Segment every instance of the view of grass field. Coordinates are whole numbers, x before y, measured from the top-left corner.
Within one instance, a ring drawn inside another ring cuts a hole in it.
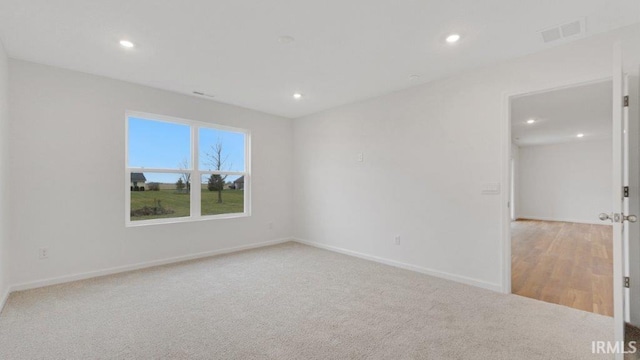
[[[189,189],[201,191],[201,216],[228,214],[240,214],[244,212],[244,181],[246,165],[246,149],[247,135],[242,131],[216,129],[215,126],[183,124],[179,121],[175,122],[141,118],[130,116],[128,120],[128,165],[131,171],[130,184],[130,221],[137,221],[155,219],[190,217],[198,214],[191,214]],[[145,166],[185,171],[177,172],[144,171]],[[199,161],[194,165],[190,159],[193,153],[199,153]],[[198,132],[198,143],[190,140],[194,129]],[[198,179],[190,177],[200,169]]]
[[[190,195],[186,192],[180,192],[174,189],[162,189],[158,191],[131,191],[131,220],[136,221],[163,218],[170,218],[190,216]],[[206,185],[202,190],[201,212],[203,216],[223,214],[240,213],[244,213],[244,191],[227,189],[222,191],[222,197],[223,203],[218,203],[218,193],[215,191],[207,191]],[[143,207],[152,208],[160,206],[165,210],[163,214],[143,215],[138,214]]]

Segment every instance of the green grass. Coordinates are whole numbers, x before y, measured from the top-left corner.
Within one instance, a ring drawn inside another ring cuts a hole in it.
[[[203,189],[201,195],[202,199],[201,204],[201,211],[202,215],[215,215],[219,214],[242,213],[244,212],[244,190],[222,190],[222,197],[223,203],[221,204],[217,203],[218,199],[218,193],[214,191],[210,191]]]
[[[160,201],[161,206],[165,208],[172,209],[175,213],[160,215],[138,216],[131,217],[132,221],[146,220],[150,219],[165,218],[185,217],[190,215],[190,195],[186,193],[179,193],[174,190],[161,190],[158,191],[131,192],[131,210],[141,209],[145,206],[154,207],[156,200]],[[212,215],[236,213],[243,213],[244,205],[244,191],[240,190],[222,190],[222,204],[217,203],[217,192],[213,191],[208,191],[206,188],[202,190],[202,200],[201,209],[202,215]]]

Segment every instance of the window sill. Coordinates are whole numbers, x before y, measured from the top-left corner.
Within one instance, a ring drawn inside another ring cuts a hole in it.
[[[197,217],[168,218],[164,219],[155,219],[134,221],[126,220],[125,227],[138,227],[158,225],[171,224],[184,223],[205,221],[218,220],[228,219],[245,218],[250,217],[250,213],[235,213],[233,214],[208,215]]]

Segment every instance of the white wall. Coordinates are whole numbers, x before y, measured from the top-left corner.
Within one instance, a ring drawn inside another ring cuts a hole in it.
[[[10,243],[6,244],[5,254],[10,252],[9,283],[17,285],[94,271],[289,237],[292,231],[292,185],[296,237],[321,245],[375,257],[498,290],[502,285],[501,196],[480,194],[483,184],[501,182],[501,142],[507,135],[500,132],[505,115],[505,95],[609,76],[611,72],[611,43],[620,36],[632,41],[638,37],[640,27],[636,27],[576,42],[540,53],[380,97],[348,105],[294,121],[284,119],[226,105],[90,75],[19,61],[10,61],[11,138],[10,195],[11,216]],[[253,214],[251,218],[130,228],[124,228],[124,112],[130,109],[248,128],[253,131]],[[37,260],[38,247],[50,247],[50,259]],[[356,162],[356,154],[364,152],[364,162]],[[402,235],[400,246],[394,244],[394,235]],[[276,224],[272,233],[266,229],[268,221]],[[74,176],[82,176],[82,181],[74,183]]]
[[[612,42],[622,35],[628,45],[637,40],[640,27],[636,27],[582,40],[518,59],[380,97],[348,105],[296,120],[294,124],[294,190],[296,237],[317,244],[384,259],[477,285],[498,289],[503,287],[503,211],[502,196],[481,194],[484,183],[501,183],[503,160],[501,145],[507,136],[503,131],[506,94],[551,88],[561,82],[578,82],[611,76]],[[356,162],[358,152],[364,152],[364,162]],[[395,245],[395,234],[402,235],[401,245]]]
[[[11,235],[13,241],[9,244],[11,285],[18,285],[36,281],[211,251],[279,239],[291,239],[292,173],[292,121],[286,119],[232,106],[91,75],[11,59],[10,66],[11,164],[10,168],[12,224]],[[250,129],[252,133],[252,217],[125,228],[124,145],[125,110],[135,110]],[[50,259],[38,260],[39,247],[49,247]],[[274,230],[268,230],[268,222],[274,222]]]
[[[8,179],[9,144],[8,127],[9,123],[8,104],[8,59],[3,46],[0,41],[0,311],[4,303],[5,298],[8,294],[9,287],[8,276],[8,267],[7,263],[9,258],[7,254],[7,245],[9,237],[9,227],[10,223],[9,214],[10,209],[8,199],[7,187]]]
[[[598,214],[610,211],[612,198],[611,180],[612,162],[612,140],[603,141],[576,141],[560,144],[519,147],[519,166],[520,184],[518,194],[520,200],[518,218],[598,224],[604,224],[598,218]]]

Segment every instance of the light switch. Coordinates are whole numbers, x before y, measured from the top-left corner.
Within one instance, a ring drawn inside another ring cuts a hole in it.
[[[363,153],[357,153],[356,160],[358,162],[362,162],[364,161],[364,157]]]

